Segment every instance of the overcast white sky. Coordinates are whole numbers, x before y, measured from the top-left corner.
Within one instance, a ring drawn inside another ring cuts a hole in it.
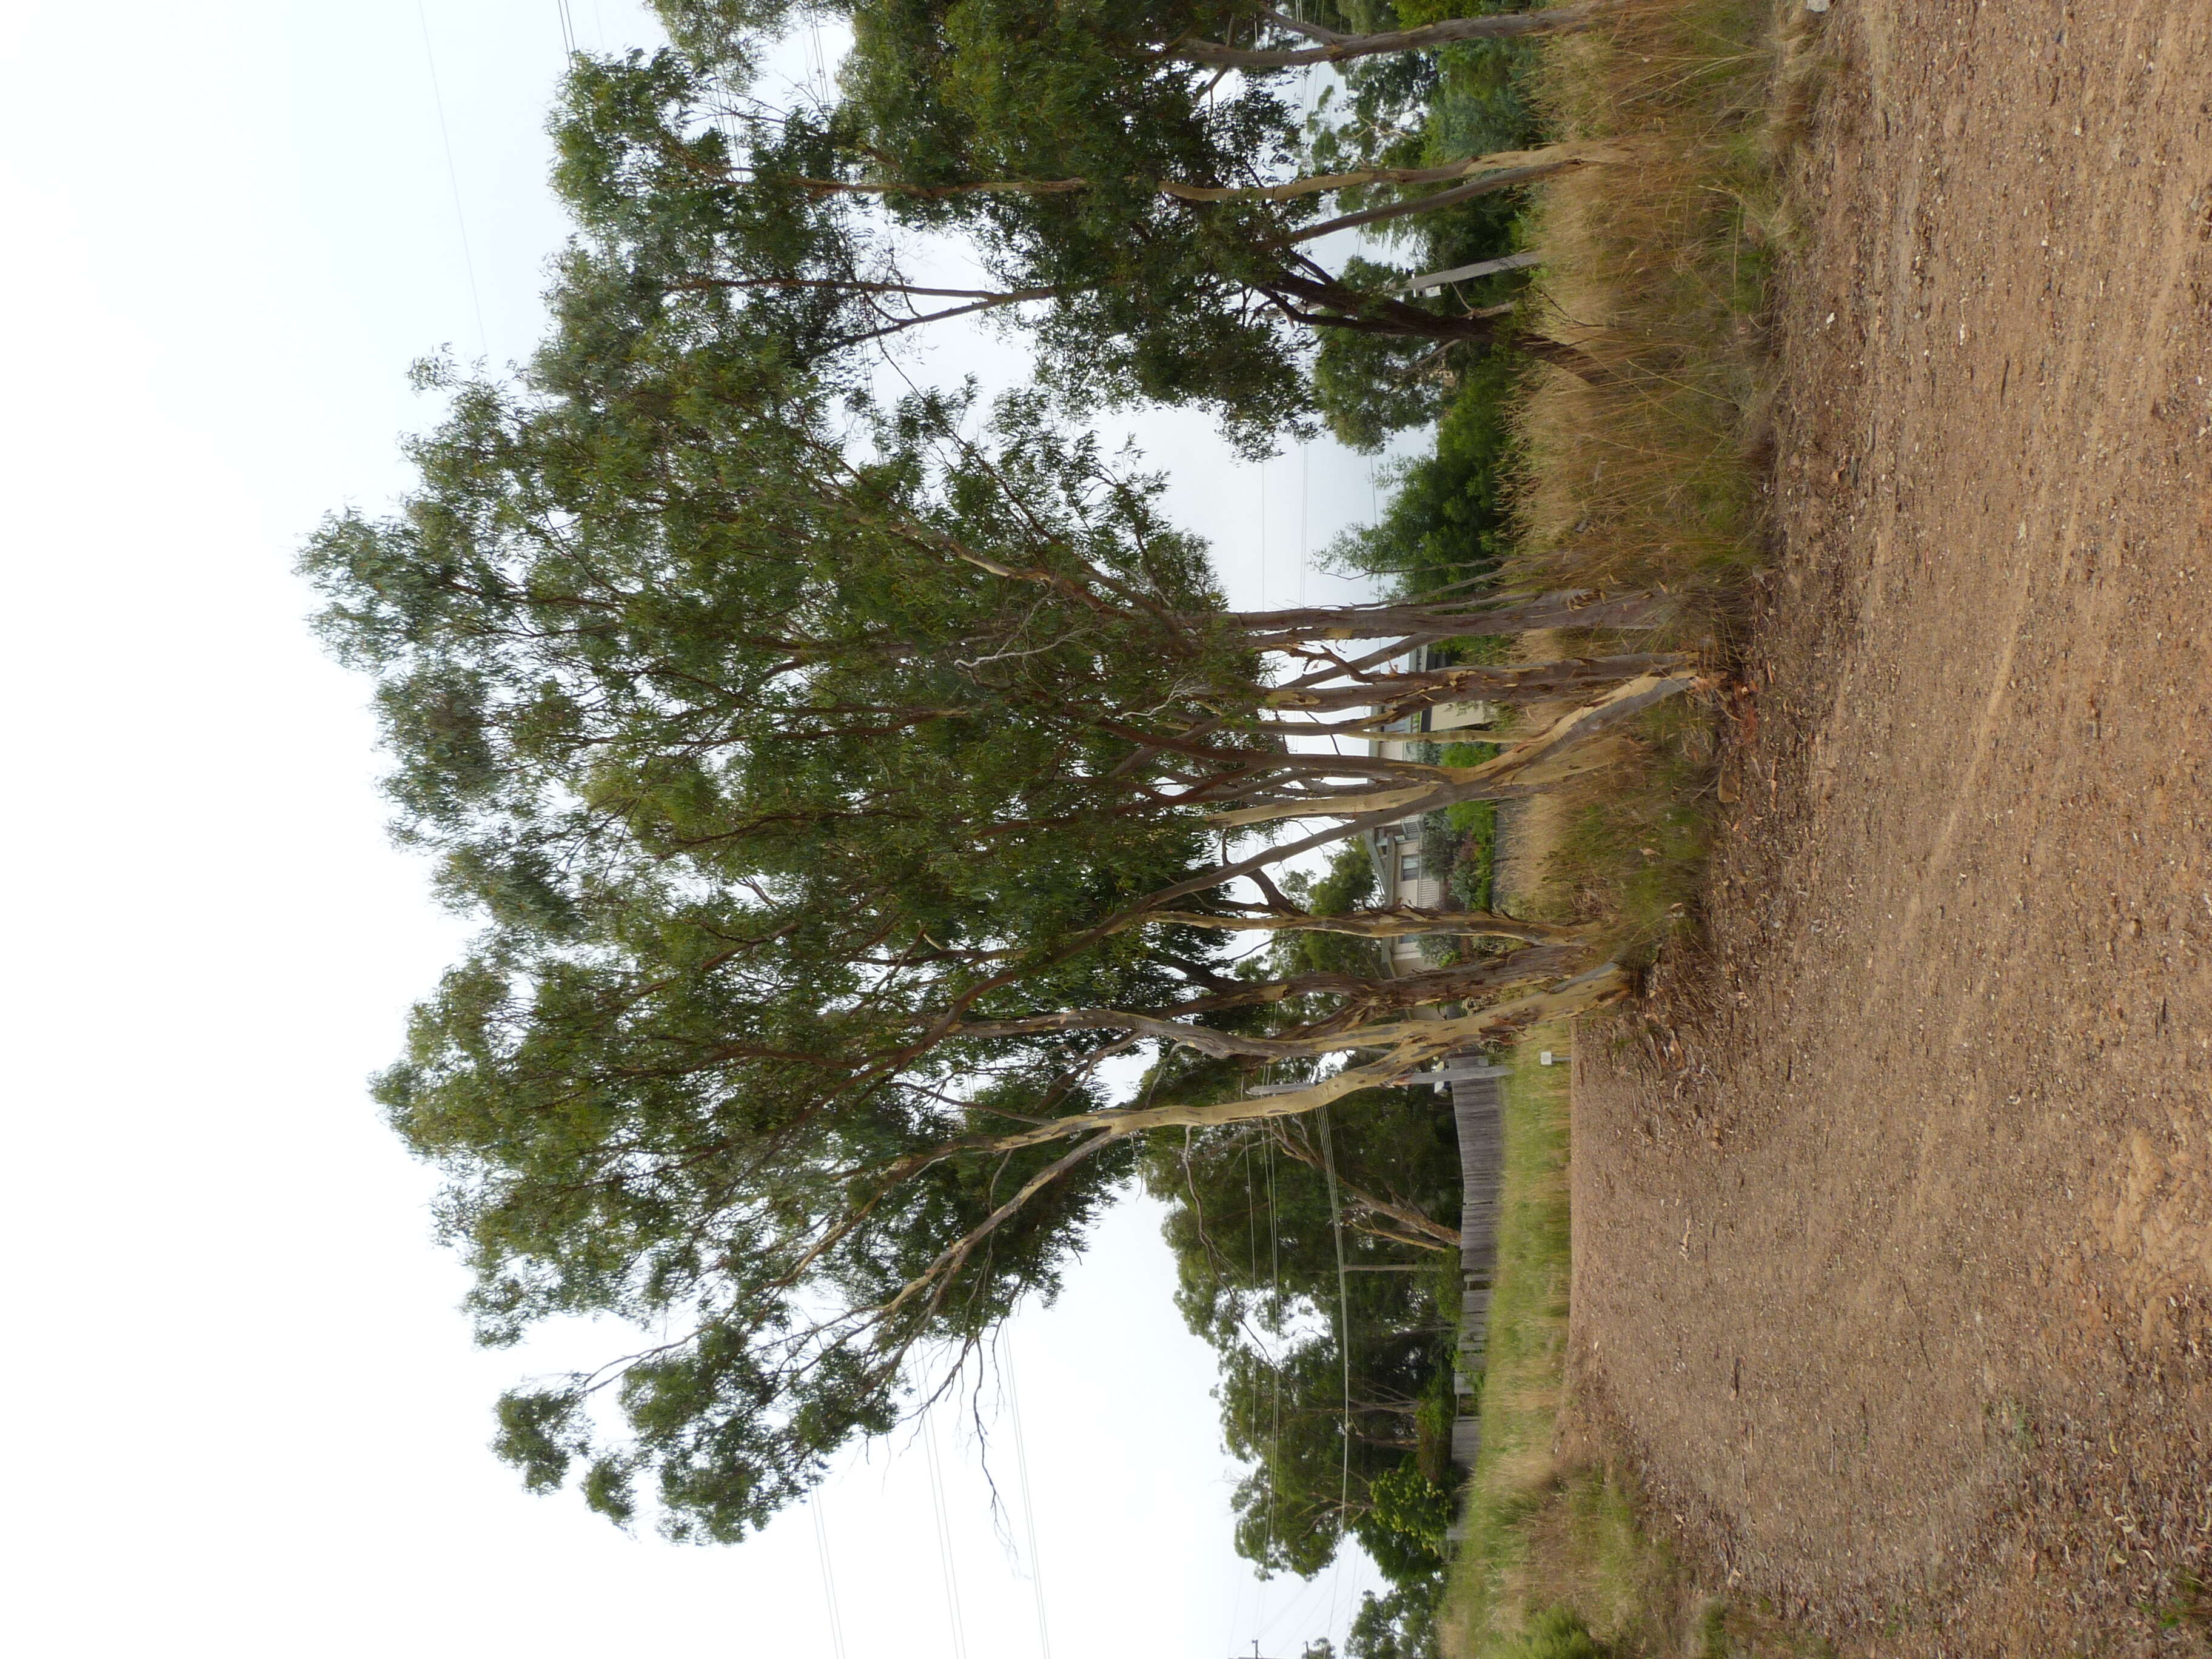
[[[475,1352],[456,1309],[463,1276],[428,1241],[428,1181],[380,1127],[362,1079],[394,1053],[405,1007],[455,952],[461,926],[425,903],[423,871],[387,846],[364,686],[318,656],[290,561],[305,531],[341,502],[380,507],[404,486],[394,438],[431,413],[404,388],[405,364],[437,346],[511,361],[536,337],[544,263],[564,232],[546,192],[544,112],[562,60],[556,0],[122,0],[97,7],[24,1],[9,8],[0,144],[11,392],[0,413],[10,735],[4,1022],[8,1074],[4,1419],[15,1442],[0,1535],[0,1638],[22,1655],[603,1655],[610,1651],[1010,1659],[1041,1650],[1010,1420],[994,1445],[1014,1547],[994,1528],[970,1446],[945,1425],[940,1442],[965,1647],[955,1645],[922,1445],[896,1442],[834,1479],[820,1503],[845,1638],[833,1646],[813,1515],[799,1510],[738,1550],[685,1549],[617,1533],[568,1498],[532,1499],[487,1452],[489,1401],[519,1371],[605,1352],[589,1332],[567,1332],[522,1356]],[[1133,1202],[1104,1226],[1059,1307],[1021,1318],[1013,1335],[1051,1652],[1059,1659],[1283,1655],[1346,1623],[1368,1571],[1261,1586],[1233,1553],[1209,1353],[1180,1327],[1156,1214]],[[1301,554],[1370,508],[1368,462],[1323,446],[1255,469],[1231,460],[1199,418],[1139,424],[1241,601],[1342,591],[1301,571]],[[650,38],[629,0],[568,0],[586,49]],[[941,348],[917,372],[983,368]]]

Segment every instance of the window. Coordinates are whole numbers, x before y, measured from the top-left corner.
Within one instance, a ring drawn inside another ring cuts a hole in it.
[[[1422,873],[1422,861],[1419,853],[1416,852],[1401,854],[1400,860],[1400,881],[1406,882],[1419,879]]]

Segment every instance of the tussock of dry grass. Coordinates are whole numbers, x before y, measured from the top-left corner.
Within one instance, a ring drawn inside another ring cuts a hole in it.
[[[1535,241],[1548,255],[1534,323],[1581,347],[1608,371],[1598,386],[1551,373],[1523,411],[1522,556],[1532,574],[1584,586],[1661,585],[1711,605],[1757,562],[1766,384],[1765,318],[1768,278],[1791,233],[1778,188],[1778,158],[1799,120],[1783,89],[1802,81],[1797,52],[1778,34],[1779,0],[1630,0],[1600,29],[1558,40],[1539,70],[1538,96],[1562,134],[1601,141],[1621,160],[1562,176],[1545,192]]]
[[[1598,29],[1551,40],[1536,83],[1539,100],[1561,137],[1599,142],[1619,160],[1561,176],[1547,186],[1532,241],[1547,255],[1544,277],[1528,301],[1533,325],[1582,349],[1601,370],[1595,384],[1547,371],[1520,411],[1519,582],[1538,587],[1662,587],[1680,600],[1674,642],[1698,650],[1717,677],[1730,669],[1741,587],[1762,559],[1769,377],[1766,333],[1769,280],[1792,240],[1780,163],[1804,124],[1816,58],[1800,6],[1778,0],[1625,0]],[[1705,843],[1703,802],[1712,776],[1714,702],[1658,714],[1644,728],[1644,754],[1578,787],[1541,909],[1565,917],[1606,920],[1626,956],[1645,956],[1690,914]]]

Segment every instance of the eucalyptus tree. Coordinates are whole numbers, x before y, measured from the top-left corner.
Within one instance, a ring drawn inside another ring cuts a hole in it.
[[[1639,627],[1664,611],[1648,595],[1447,595],[1421,605],[1230,611],[1197,542],[1162,519],[1158,484],[1057,423],[1042,398],[925,392],[884,404],[866,391],[883,246],[854,192],[726,185],[720,130],[663,120],[695,82],[666,58],[579,68],[569,86],[559,180],[581,232],[557,270],[550,337],[511,381],[425,370],[451,411],[411,452],[419,482],[394,515],[333,517],[306,550],[332,647],[375,677],[404,836],[436,857],[441,890],[484,931],[413,1018],[405,1055],[376,1085],[398,1131],[448,1178],[441,1224],[472,1267],[478,1334],[507,1344],[551,1316],[605,1313],[657,1334],[600,1370],[520,1388],[501,1401],[500,1449],[537,1488],[576,1478],[596,1509],[627,1519],[649,1482],[667,1530],[732,1540],[759,1526],[852,1437],[881,1431],[1057,1274],[1151,1131],[1291,1119],[1527,1023],[1618,993],[1622,976],[1570,929],[1458,912],[1443,925],[1522,944],[1511,954],[1407,978],[1225,959],[1227,935],[1434,932],[1438,917],[1393,906],[1320,914],[1267,873],[1299,854],[1451,801],[1527,793],[1571,772],[1589,738],[1693,683],[1680,658],[1647,651],[1508,667],[1396,668],[1413,644],[1471,632]],[[1490,763],[1460,769],[1316,744],[1467,696],[1578,705]],[[1104,1062],[1140,1047],[1301,1080],[1288,1092],[1115,1097]],[[775,135],[793,173],[822,165],[836,135],[794,118]],[[758,20],[733,6],[704,20],[741,45]],[[1359,1213],[1386,1226],[1395,1200],[1378,1191]]]
[[[1285,713],[1344,702],[1326,684],[1275,683],[1261,667],[1268,641],[1346,665],[1296,617],[1227,611],[1196,544],[1159,521],[1154,494],[1018,398],[972,438],[942,399],[860,410],[790,368],[787,313],[754,338],[609,304],[594,267],[559,310],[563,325],[520,386],[458,382],[447,424],[414,447],[420,485],[397,517],[332,519],[307,550],[332,645],[377,676],[404,836],[437,854],[447,896],[484,918],[483,937],[416,1014],[406,1054],[378,1084],[396,1128],[449,1176],[443,1224],[473,1267],[480,1335],[506,1343],[550,1316],[603,1311],[676,1332],[592,1373],[516,1391],[502,1403],[501,1449],[542,1487],[577,1469],[593,1505],[627,1517],[648,1474],[670,1530],[737,1538],[805,1486],[844,1439],[887,1427],[928,1357],[964,1354],[1024,1295],[1044,1293],[1146,1131],[1294,1115],[1619,987],[1573,935],[1510,918],[1455,915],[1451,925],[1528,942],[1514,954],[1404,979],[1231,968],[1211,941],[1253,927],[1388,934],[1425,920],[1395,909],[1318,915],[1265,876],[1285,856],[1426,798],[1514,792],[1521,772],[1572,750],[1574,718],[1483,769],[1310,755],[1291,746]],[[1144,1043],[1307,1079],[1288,1094],[1114,1100],[1098,1079],[1103,1060]],[[1680,684],[1642,662],[1498,672],[1612,686],[1581,711],[1588,728]],[[1368,697],[1463,689],[1468,671],[1376,678]],[[1572,608],[1534,599],[1455,617],[1462,625]],[[1301,815],[1325,827],[1283,842],[1242,828]]]
[[[573,127],[574,148],[656,158],[631,173],[674,194],[805,193],[872,203],[874,267],[821,270],[809,277],[878,309],[878,336],[956,316],[1018,307],[1054,381],[1079,398],[1211,405],[1246,448],[1264,453],[1311,407],[1303,360],[1313,331],[1486,348],[1508,343],[1585,375],[1593,371],[1580,352],[1518,330],[1509,319],[1396,295],[1365,265],[1333,273],[1312,251],[1330,233],[1431,212],[1601,159],[1585,146],[1314,174],[1299,169],[1303,121],[1286,84],[1291,75],[1349,52],[1343,40],[1279,50],[1211,38],[1267,39],[1307,27],[1251,7],[863,0],[846,9],[854,38],[833,104],[757,94],[758,34],[726,52],[579,63],[583,84],[628,80],[653,91],[590,102],[598,117],[620,107],[626,127],[599,119]],[[1360,52],[1418,52],[1470,35],[1515,34],[1581,21],[1581,11],[1469,20],[1372,37]],[[914,263],[937,232],[958,232],[993,280],[964,287],[917,277]],[[795,279],[731,240],[701,279],[778,285]],[[662,8],[686,41],[702,35],[681,0]]]

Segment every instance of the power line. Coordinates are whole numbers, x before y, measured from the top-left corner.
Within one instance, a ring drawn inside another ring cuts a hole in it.
[[[1299,559],[1297,589],[1297,603],[1303,607],[1306,601],[1308,566],[1310,553],[1309,520],[1310,507],[1310,444],[1301,440],[1300,451]]]
[[[964,1633],[947,1509],[945,1502],[933,1413],[926,1409],[923,1414],[924,1442],[940,1553],[940,1565],[945,1589],[954,1659],[966,1659]]]
[[[1267,595],[1267,464],[1264,459],[1256,463],[1255,470],[1258,483],[1257,537],[1258,540],[1257,566],[1260,609],[1266,609]]]
[[[1349,1533],[1349,1467],[1352,1430],[1350,1403],[1350,1354],[1348,1282],[1328,1109],[1325,1104],[1316,1113],[1321,1139],[1339,1286],[1339,1322],[1343,1407],[1340,1511],[1340,1540],[1332,1575],[1329,1629],[1334,1630],[1337,1583],[1342,1559],[1343,1540]]]
[[[811,1503],[835,1659],[845,1659],[846,1647],[842,1631],[841,1611],[836,1587],[821,1495],[817,1489]]]
[[[563,40],[564,56],[573,58],[578,50],[569,0],[556,0],[556,8]]]
[[[489,356],[488,332],[484,324],[454,160],[427,16],[422,0],[417,0],[418,18],[445,155],[451,192],[471,300],[479,330],[480,354]]]
[[[1013,1358],[1012,1338],[1006,1339],[1003,1365],[1013,1424],[1018,1470],[1029,1550],[1030,1571],[1039,1636],[1041,1659],[1050,1659],[1051,1650],[1042,1569],[1042,1561],[1037,1542],[1033,1502],[1026,1459],[1025,1441]]]

